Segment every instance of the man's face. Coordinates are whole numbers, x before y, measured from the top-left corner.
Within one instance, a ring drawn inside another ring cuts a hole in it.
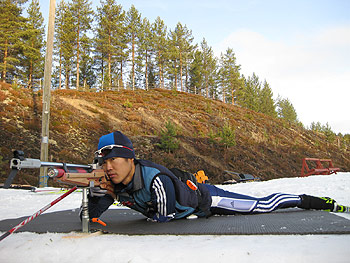
[[[117,157],[112,157],[112,158],[105,160],[103,164],[103,169],[108,175],[113,183],[116,184],[123,183],[121,184],[127,185],[132,179],[134,174],[135,168],[134,162],[133,159],[129,159]]]

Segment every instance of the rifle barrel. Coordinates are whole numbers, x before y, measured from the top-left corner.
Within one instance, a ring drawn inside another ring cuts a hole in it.
[[[12,160],[11,158],[10,168],[19,170],[23,168],[31,168],[50,167],[62,167],[66,166],[68,168],[76,168],[91,169],[92,167],[91,165],[73,164],[64,163],[52,162],[42,162],[38,159],[33,159],[27,158],[23,160],[21,160],[17,158],[13,158]]]
[[[44,167],[64,167],[65,164],[67,167],[68,168],[77,168],[90,169],[91,167],[91,165],[74,164],[68,164],[70,163],[63,164],[65,163],[51,162],[41,162],[41,166]]]

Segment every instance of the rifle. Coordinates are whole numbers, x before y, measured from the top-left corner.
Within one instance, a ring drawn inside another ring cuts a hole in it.
[[[84,165],[80,164],[73,164],[53,162],[43,162],[38,159],[25,158],[23,151],[17,150],[13,152],[14,156],[11,160],[10,163],[11,172],[6,181],[3,188],[8,189],[19,170],[27,168],[37,169],[43,167],[48,167],[48,177],[59,183],[74,186],[74,190],[78,187],[83,188],[82,207],[82,232],[89,232],[89,221],[88,206],[87,191],[88,187],[100,186],[101,188],[106,189],[108,194],[115,198],[114,189],[113,185],[105,173],[101,168],[101,162],[98,156],[96,157],[93,164]]]
[[[13,152],[14,156],[10,162],[10,166],[11,172],[4,185],[5,189],[9,188],[12,182],[16,175],[21,169],[25,168],[38,169],[42,167],[48,167],[47,175],[56,182],[67,185],[75,186],[80,187],[88,187],[99,186],[104,189],[106,189],[108,194],[115,198],[113,185],[106,175],[102,169],[98,159],[95,159],[93,164],[84,165],[82,164],[75,164],[52,162],[43,162],[38,159],[32,159],[24,157],[24,152],[17,150]]]

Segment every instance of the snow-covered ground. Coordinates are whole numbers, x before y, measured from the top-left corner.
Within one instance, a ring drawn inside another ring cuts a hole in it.
[[[350,235],[308,235],[224,236],[216,235],[194,236],[177,236],[173,235],[157,236],[103,235],[85,238],[66,238],[68,234],[54,233],[40,234],[25,232],[19,232],[11,235],[0,242],[0,263],[21,262],[95,262],[99,263],[116,262],[216,262],[299,262],[350,262]],[[338,203],[350,205],[350,173],[338,173],[337,175],[321,176],[312,176],[305,178],[287,178],[268,181],[220,186],[224,189],[254,196],[264,196],[276,192],[280,192],[296,194],[309,194],[317,196],[326,196],[334,198]],[[36,193],[24,190],[8,190],[0,189],[0,220],[31,215],[61,195],[44,192]],[[81,201],[81,193],[76,191],[48,210],[46,213],[51,212],[79,208]],[[336,214],[346,218],[350,220],[350,214]],[[118,209],[115,205],[112,209]]]

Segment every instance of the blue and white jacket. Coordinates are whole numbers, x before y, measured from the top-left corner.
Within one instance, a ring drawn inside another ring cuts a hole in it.
[[[192,214],[200,216],[207,216],[211,202],[211,197],[207,188],[199,184],[199,191],[193,191],[187,185],[182,182],[168,169],[163,166],[144,160],[135,160],[136,167],[134,176],[132,181],[126,186],[122,184],[115,185],[115,192],[120,202],[125,205],[143,214],[147,217],[158,222],[165,222],[174,219],[184,218]],[[113,198],[108,195],[101,197],[89,197],[89,213],[91,218],[98,217],[114,202]]]

